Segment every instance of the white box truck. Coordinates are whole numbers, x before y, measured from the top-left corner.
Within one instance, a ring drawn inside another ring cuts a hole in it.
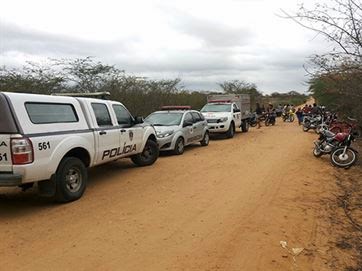
[[[209,132],[212,133],[224,133],[228,138],[232,138],[234,136],[236,128],[240,128],[242,132],[247,132],[249,128],[250,108],[250,95],[246,94],[216,94],[212,95],[208,95],[207,100],[207,104],[200,110],[208,122]]]

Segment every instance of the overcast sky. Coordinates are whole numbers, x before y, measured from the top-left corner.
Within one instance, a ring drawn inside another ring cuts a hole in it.
[[[22,0],[1,1],[0,16],[0,64],[8,66],[21,66],[27,61],[36,61],[50,58],[94,56],[101,61],[118,67],[133,75],[145,76],[156,79],[180,77],[186,88],[193,89],[213,90],[218,89],[217,82],[238,79],[255,83],[262,92],[269,93],[276,91],[283,92],[294,90],[301,92],[307,91],[306,74],[303,67],[310,55],[327,50],[325,42],[313,33],[288,20],[278,17],[282,9],[291,12],[296,11],[300,2],[311,5],[316,1],[308,0],[220,0],[216,1],[190,0],[110,0],[96,1],[64,0],[60,1]]]

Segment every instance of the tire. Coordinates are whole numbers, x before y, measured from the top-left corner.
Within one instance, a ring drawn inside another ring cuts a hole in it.
[[[289,122],[294,122],[295,118],[294,115],[290,115],[289,118]]]
[[[321,157],[323,154],[316,146],[313,150],[313,155],[316,157]]]
[[[181,137],[179,137],[176,141],[175,148],[173,152],[176,155],[180,155],[184,153],[184,146],[185,148],[184,139]]]
[[[303,128],[302,126],[304,132],[308,132],[310,128],[310,122],[309,121],[305,121],[303,124]]]
[[[152,140],[148,139],[142,153],[140,153],[131,157],[132,162],[138,166],[147,166],[151,165],[158,159],[159,153],[159,148],[157,144],[157,143]]]
[[[249,131],[249,123],[246,119],[245,121],[242,121],[241,127],[241,131],[245,133]]]
[[[270,120],[268,117],[265,121],[265,126],[269,126],[270,124]]]
[[[235,125],[232,121],[229,128],[229,129],[226,133],[227,138],[233,138],[235,133]]]
[[[348,168],[352,166],[357,160],[357,155],[355,151],[350,148],[347,148],[346,153],[344,158],[342,155],[344,148],[345,147],[341,147],[336,149],[331,153],[330,157],[332,165],[342,168]],[[347,159],[350,158],[352,159]]]
[[[65,157],[59,165],[55,175],[56,191],[55,200],[62,203],[74,201],[78,199],[82,196],[86,189],[87,179],[88,181],[88,175],[86,167],[83,162],[79,159],[74,157]]]
[[[252,127],[256,127],[257,126],[257,122],[251,122],[250,125]]]
[[[209,144],[210,137],[209,136],[209,132],[206,131],[204,136],[202,140],[200,142],[201,146],[208,146]]]

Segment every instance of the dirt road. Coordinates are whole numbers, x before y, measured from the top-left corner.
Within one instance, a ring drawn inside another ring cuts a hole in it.
[[[328,230],[329,225],[324,219],[326,215],[321,199],[329,193],[332,180],[331,169],[327,157],[318,160],[311,156],[312,141],[317,137],[312,133],[303,133],[297,124],[282,123],[278,120],[277,126],[251,129],[249,133],[237,133],[233,140],[213,140],[208,147],[190,146],[182,156],[162,156],[153,167],[136,168],[128,161],[122,161],[91,170],[88,190],[82,199],[71,204],[57,205],[38,198],[33,190],[23,193],[10,189],[0,189],[0,270],[248,270],[309,270],[332,270],[328,250],[333,238]],[[280,241],[287,241],[289,248],[305,248],[299,256],[294,257],[280,246]]]

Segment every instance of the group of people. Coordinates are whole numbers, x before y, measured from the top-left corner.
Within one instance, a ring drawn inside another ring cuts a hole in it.
[[[259,103],[256,103],[256,108],[255,112],[256,116],[256,120],[258,127],[256,128],[260,128],[261,126],[261,118],[267,114],[269,114],[273,116],[276,115],[276,110],[272,104],[270,102],[266,108],[265,107],[264,105],[262,106],[261,107]]]
[[[300,125],[304,122],[303,121],[304,116],[309,115],[318,115],[323,113],[323,108],[322,106],[318,106],[316,103],[312,103],[314,104],[312,105],[305,104],[303,108],[299,107],[297,111],[296,112],[296,117],[297,115],[299,125]]]
[[[255,110],[257,125],[258,125],[257,129],[261,127],[261,118],[267,114],[273,114],[278,115],[278,113],[287,115],[288,114],[293,114],[295,113],[297,117],[299,125],[303,124],[303,120],[304,116],[309,115],[317,115],[322,113],[323,111],[323,106],[318,106],[315,102],[313,105],[309,104],[310,105],[306,104],[302,107],[300,107],[296,110],[295,106],[292,104],[283,104],[285,105],[279,104],[275,109],[274,107],[270,102],[266,108],[264,107],[266,106],[260,106],[260,104],[256,102],[256,110]]]

